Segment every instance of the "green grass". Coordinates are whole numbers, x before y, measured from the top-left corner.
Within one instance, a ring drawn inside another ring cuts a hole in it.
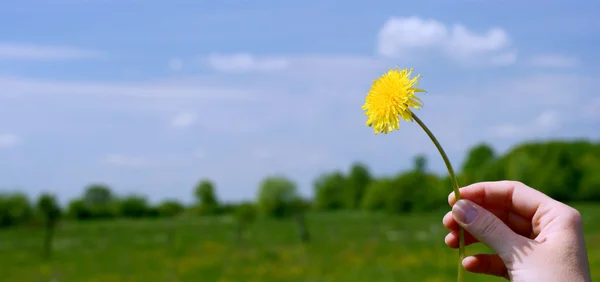
[[[446,247],[443,240],[447,232],[441,223],[443,212],[422,215],[390,216],[349,213],[308,214],[307,221],[312,241],[305,245],[299,242],[293,221],[258,220],[245,234],[242,244],[235,244],[233,223],[228,217],[198,218],[181,218],[176,221],[160,220],[89,222],[65,222],[58,228],[54,245],[54,256],[49,263],[41,259],[42,230],[25,228],[0,231],[0,281],[22,282],[37,281],[203,281],[443,281],[455,281],[457,252]],[[590,262],[594,280],[600,279],[600,206],[578,206],[584,217]],[[467,273],[466,281],[504,281],[500,279]],[[488,250],[480,245],[467,247],[467,255]]]

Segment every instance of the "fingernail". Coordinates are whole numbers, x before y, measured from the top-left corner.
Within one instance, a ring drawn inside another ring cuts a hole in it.
[[[470,202],[465,200],[460,200],[455,203],[455,204],[452,210],[454,216],[457,221],[459,221],[464,224],[469,224],[473,222],[477,215],[478,211],[476,207]]]
[[[463,267],[464,267],[469,264],[469,261],[472,261],[476,260],[474,256],[469,256],[465,258],[464,258],[461,263]]]

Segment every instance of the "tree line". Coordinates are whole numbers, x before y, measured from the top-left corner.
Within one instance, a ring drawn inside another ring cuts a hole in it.
[[[428,170],[425,156],[416,156],[411,169],[393,175],[374,177],[365,164],[353,163],[347,172],[333,171],[324,173],[313,181],[313,199],[305,199],[300,196],[293,181],[281,175],[268,176],[259,185],[255,202],[223,203],[218,199],[216,185],[208,179],[202,179],[193,190],[194,204],[187,206],[176,200],[167,200],[152,206],[144,195],[115,196],[108,185],[96,184],[88,186],[80,197],[71,200],[65,208],[59,206],[54,195],[46,192],[33,202],[23,193],[4,193],[0,195],[0,228],[26,224],[42,225],[52,229],[60,217],[76,220],[88,220],[121,218],[170,217],[184,214],[199,215],[230,214],[243,226],[259,215],[277,218],[294,217],[298,222],[299,230],[304,228],[302,214],[308,210],[360,210],[378,212],[401,213],[447,209],[447,196],[452,191],[450,179],[445,175],[437,175]],[[503,155],[498,155],[488,144],[479,144],[470,149],[458,173],[459,183],[464,186],[473,182],[503,180],[507,179],[521,181],[561,201],[600,201],[600,143],[581,141],[555,141],[522,143]]]

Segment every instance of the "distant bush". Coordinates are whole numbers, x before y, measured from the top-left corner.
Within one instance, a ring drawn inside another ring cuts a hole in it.
[[[341,172],[335,170],[335,172],[323,174],[316,179],[313,184],[314,188],[314,208],[321,210],[332,210],[344,208],[346,198],[349,196],[344,196],[350,192],[347,180]]]
[[[73,218],[79,220],[87,220],[92,218],[93,217],[91,209],[89,208],[83,200],[79,199],[74,199],[69,202],[67,210],[67,215],[71,218]]]
[[[114,201],[105,205],[92,205],[87,203],[81,199],[75,199],[68,203],[67,215],[71,218],[79,220],[85,220],[108,219],[115,218],[120,216],[120,212],[118,202]]]
[[[21,224],[27,223],[32,220],[34,215],[33,208],[29,200],[25,194],[21,193],[10,193],[6,194],[0,195],[0,227],[8,227]]]
[[[54,225],[62,215],[62,211],[57,201],[55,195],[47,193],[42,193],[38,199],[37,204],[37,210],[44,223],[48,225]]]
[[[298,197],[296,189],[296,184],[290,180],[282,176],[272,176],[264,179],[259,186],[258,199],[258,207],[261,212],[268,216],[279,218],[289,216],[293,214]]]
[[[56,199],[54,195],[47,193],[43,193],[39,198],[37,202],[37,210],[42,220],[45,231],[45,234],[43,244],[43,255],[45,258],[49,258],[52,252],[52,244],[54,236],[54,230],[57,223],[61,215],[61,210]]]
[[[150,216],[150,208],[146,198],[142,196],[137,196],[129,196],[121,199],[119,203],[120,207],[120,215],[124,217],[133,218],[140,218]]]
[[[246,225],[252,223],[255,219],[257,214],[257,210],[256,206],[252,203],[248,202],[246,202],[239,205],[235,208],[234,217],[235,221],[239,223],[239,224]]]
[[[388,193],[389,189],[393,189],[393,183],[392,179],[388,178],[382,178],[371,182],[366,188],[366,192],[362,200],[361,204],[362,208],[368,211],[380,211],[385,209],[387,201]]]
[[[199,182],[195,188],[194,192],[196,199],[197,208],[196,211],[202,215],[206,215],[218,213],[219,205],[213,183],[207,179],[204,179]]]
[[[149,206],[146,212],[146,214],[145,216],[149,218],[157,218],[161,217],[161,214],[158,206]]]
[[[163,217],[172,217],[180,214],[184,211],[185,207],[179,202],[174,200],[164,200],[157,208],[158,214]]]

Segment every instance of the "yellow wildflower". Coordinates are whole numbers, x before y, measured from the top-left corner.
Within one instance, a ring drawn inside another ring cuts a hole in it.
[[[447,167],[448,171],[453,187],[455,197],[460,200],[459,186],[453,168],[446,154],[437,139],[424,123],[409,108],[420,109],[422,104],[419,98],[415,96],[415,92],[425,92],[424,90],[417,88],[418,80],[421,76],[417,75],[413,78],[410,77],[414,69],[391,69],[374,82],[366,98],[366,101],[362,108],[368,117],[367,126],[373,126],[375,134],[382,133],[386,134],[395,129],[399,129],[400,117],[407,121],[416,121],[429,137],[436,147],[441,155]],[[464,281],[464,269],[462,265],[462,261],[465,256],[465,251],[464,230],[459,226],[459,252],[457,281],[460,282]]]
[[[366,125],[374,128],[375,134],[383,133],[386,134],[391,131],[399,129],[400,117],[407,121],[414,121],[409,108],[420,109],[422,106],[421,100],[415,94],[415,92],[425,92],[424,90],[417,88],[418,80],[421,76],[417,75],[412,78],[410,77],[414,69],[401,69],[397,68],[390,70],[374,81],[368,94],[365,103],[362,107],[368,119]]]

